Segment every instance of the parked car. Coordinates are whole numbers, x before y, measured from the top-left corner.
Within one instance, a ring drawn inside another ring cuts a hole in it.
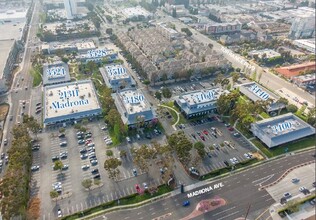
[[[126,141],[129,143],[131,143],[131,141],[130,137],[126,137]]]
[[[60,138],[64,138],[66,136],[64,135],[66,134],[62,133],[57,136]]]
[[[32,172],[37,171],[38,171],[40,167],[37,165],[35,165],[31,167],[31,171],[34,171]]]
[[[53,156],[52,159],[53,162],[59,160],[59,156]]]
[[[95,174],[99,173],[99,170],[98,169],[94,169],[90,172],[93,174]]]
[[[137,170],[134,168],[132,171],[134,176],[136,177],[137,175]]]
[[[69,165],[64,164],[62,168],[60,169],[64,170],[67,170],[69,167]]]
[[[83,140],[78,140],[78,144],[80,144],[80,145],[85,143],[85,141]]]
[[[86,164],[87,165],[83,165],[82,168],[84,170],[86,170],[90,168],[90,165]]]
[[[98,164],[98,162],[95,158],[94,160],[91,160],[90,162],[92,166],[94,166]]]
[[[95,179],[100,179],[100,177],[101,179],[100,174],[98,174],[92,177]]]
[[[297,183],[301,180],[298,178],[294,178],[290,181],[293,183]]]
[[[286,193],[285,192],[283,196],[285,196],[283,197],[287,199],[292,197],[291,193],[287,192]]]
[[[83,154],[79,157],[82,159],[87,159],[88,157],[88,155],[87,154]]]
[[[63,216],[61,209],[58,209],[57,214],[58,218],[64,217]]]
[[[59,145],[62,147],[67,146],[67,142],[65,141],[61,142]]]

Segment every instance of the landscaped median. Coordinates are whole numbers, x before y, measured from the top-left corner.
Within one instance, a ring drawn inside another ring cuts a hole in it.
[[[299,211],[300,210],[299,206],[306,202],[313,200],[316,196],[315,193],[313,194],[308,196],[304,198],[291,200],[288,202],[284,208],[278,210],[278,213],[282,218],[286,216],[287,213],[288,215]]]
[[[232,166],[225,167],[217,170],[215,170],[200,177],[200,180],[205,180],[219,176],[239,169],[256,163],[260,161],[256,158],[253,158],[245,161],[243,161],[241,162],[235,165],[234,164],[234,169],[232,169]]]
[[[140,206],[150,202],[153,200],[157,200],[157,199],[169,196],[169,192],[173,191],[172,190],[171,188],[166,185],[161,185],[160,187],[159,185],[157,192],[152,195],[150,193],[146,192],[144,194],[140,195],[137,193],[118,199],[120,200],[115,200],[84,210],[85,211],[75,213],[65,217],[61,219],[66,220],[70,220],[82,218],[84,217],[86,219],[92,218],[101,214],[102,214],[113,211],[126,208],[132,208]]]

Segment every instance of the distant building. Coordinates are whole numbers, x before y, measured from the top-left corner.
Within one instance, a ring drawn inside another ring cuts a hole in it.
[[[316,69],[316,65],[315,60],[314,62],[310,62],[301,64],[284,67],[276,68],[276,70],[277,72],[285,77],[290,78],[294,76],[297,76],[303,73],[305,72],[303,71],[308,71],[312,70],[315,71]]]
[[[146,19],[147,20],[151,19],[153,15],[142,7],[140,6],[136,6],[138,7],[126,8],[122,10],[122,15],[129,19],[133,20],[134,19],[138,20],[142,20]]]
[[[211,89],[204,89],[202,90],[189,92],[182,94],[175,98],[174,102],[176,106],[178,106],[181,111],[181,112],[187,119],[192,118],[216,112],[217,105],[216,104],[217,100],[219,97],[223,92],[221,89],[217,88],[213,88]]]
[[[156,26],[156,28],[158,31],[160,33],[165,37],[169,39],[169,40],[178,38],[182,35],[179,32],[169,27],[164,23],[158,23]]]
[[[315,54],[316,52],[315,42],[315,38],[310,38],[312,39],[305,39],[295,40],[294,39],[293,44],[300,48],[306,49],[308,51]]]
[[[49,64],[44,64],[43,67],[43,74],[42,76],[43,80],[43,84],[44,86],[48,85],[61,83],[68,82],[71,80],[70,78],[68,65],[67,64],[60,61],[61,62],[56,62]]]
[[[151,123],[156,124],[158,120],[155,112],[148,101],[146,99],[141,90],[137,89],[126,89],[115,93],[111,96],[115,99],[115,104],[121,116],[123,123],[131,127],[142,127],[146,126]]]
[[[204,25],[206,34],[222,34],[227,33],[240,32],[241,30],[241,23],[237,21],[237,22],[228,23],[224,23],[206,24],[205,27]]]
[[[292,82],[300,87],[305,87],[309,86],[316,87],[316,73],[311,74],[303,75],[292,77]]]
[[[93,117],[101,114],[102,112],[94,86],[91,80],[83,80],[81,81],[71,82],[62,84],[52,85],[44,87],[44,103],[45,103],[43,111],[44,125],[45,126],[61,123],[69,122],[73,122],[77,120],[81,120],[87,117]]]
[[[84,53],[90,50],[96,49],[96,47],[93,41],[83,41],[75,42],[71,41],[73,42],[55,42],[45,43],[41,45],[41,50],[43,54],[54,54],[58,51],[62,51],[64,53],[71,53],[73,52]]]
[[[66,12],[67,19],[71,20],[76,17],[77,13],[77,9],[76,0],[64,0],[64,5]]]
[[[81,53],[76,57],[78,61],[85,63],[86,63],[90,61],[96,62],[98,63],[103,61],[104,60],[110,61],[110,62],[115,60],[118,59],[118,55],[117,52],[116,52],[111,49],[107,49],[103,48],[104,49],[99,48],[99,49],[90,50],[86,51],[83,53]]]
[[[305,122],[296,116],[291,113],[286,114],[267,119],[262,120],[251,124],[251,132],[265,144],[268,148],[272,148],[284,144],[301,139],[302,138],[310,136],[315,134],[315,128]]]
[[[315,37],[315,12],[313,15],[309,15],[309,14],[299,16],[295,18],[292,24],[289,35],[289,38],[293,39],[310,38]]]
[[[252,59],[255,55],[257,56],[261,59],[262,59],[264,54],[265,54],[265,58],[269,59],[279,57],[281,57],[281,54],[273,50],[269,49],[263,49],[261,50],[253,50],[248,53],[248,55],[252,57]]]
[[[135,87],[135,82],[132,78],[127,72],[126,68],[119,64],[110,64],[112,65],[107,65],[99,69],[107,87],[111,88],[113,92],[117,91],[118,89],[122,89],[126,88]]]
[[[251,83],[246,83],[238,85],[239,91],[246,96],[251,100],[254,102],[259,101],[266,101],[271,100],[271,103],[266,110],[268,112],[277,111],[286,107],[285,106],[283,103],[279,103],[276,101],[278,101],[280,97],[259,85],[255,82],[249,82]]]

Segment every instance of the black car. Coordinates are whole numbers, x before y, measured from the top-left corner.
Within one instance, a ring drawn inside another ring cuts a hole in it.
[[[64,135],[66,134],[62,133],[57,136],[60,138],[64,138],[66,136]]]
[[[96,159],[96,158],[95,154],[94,156],[90,156],[89,159],[92,160]]]
[[[82,154],[87,152],[87,150],[85,149],[81,149],[79,152]]]
[[[54,156],[53,158],[52,156],[52,160],[53,162],[59,160],[59,156]]]
[[[212,158],[211,153],[209,152],[207,152],[207,156],[210,158]]]
[[[95,179],[100,179],[100,174],[98,174],[93,177]]]
[[[95,174],[99,173],[99,170],[98,169],[94,169],[90,172],[93,174]]]
[[[37,103],[36,106],[40,106],[41,104],[42,103]]]
[[[314,187],[316,187],[316,182],[313,182],[312,185]]]
[[[32,147],[32,151],[36,151],[40,149],[40,147]]]
[[[227,161],[224,161],[224,163],[228,168],[229,164]]]

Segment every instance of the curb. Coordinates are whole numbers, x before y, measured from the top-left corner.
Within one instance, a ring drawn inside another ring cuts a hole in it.
[[[85,217],[77,218],[82,220],[87,219],[92,219],[101,215],[102,214],[103,214],[119,210],[124,209],[131,209],[136,208],[140,206],[145,205],[148,203],[151,203],[158,200],[167,198],[171,196],[171,192],[168,193],[163,195],[150,199],[134,204],[127,205],[117,206],[107,209],[97,212],[94,213]]]

